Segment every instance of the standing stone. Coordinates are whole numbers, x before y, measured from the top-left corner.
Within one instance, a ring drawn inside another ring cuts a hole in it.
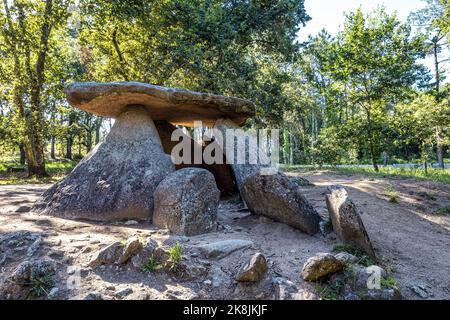
[[[245,200],[250,211],[256,214],[263,215],[291,226],[309,234],[314,234],[319,231],[321,218],[317,212],[313,207],[300,192],[297,186],[292,183],[287,176],[280,172],[273,175],[264,175],[256,173],[246,179],[242,189],[242,195]]]
[[[326,196],[326,201],[330,217],[334,230],[343,243],[350,245],[362,250],[370,256],[375,258],[375,253],[363,223],[356,206],[349,198],[346,190],[340,186],[331,186],[328,188],[329,192]]]
[[[47,190],[33,208],[35,212],[66,218],[102,221],[129,219],[151,219],[153,210],[153,193],[156,187],[167,175],[175,170],[170,157],[164,153],[161,144],[156,128],[146,109],[133,105],[120,114],[105,141],[97,145],[75,168],[67,177]]]
[[[215,231],[217,224],[217,211],[220,195],[220,191],[217,189],[214,177],[210,172],[204,169],[194,168],[183,168],[171,174],[159,184],[154,193],[155,203],[155,209],[153,217],[153,224],[161,228],[167,228],[172,232],[177,234],[189,236]]]
[[[246,178],[256,173],[263,172],[268,172],[275,173],[279,170],[272,166],[271,161],[263,151],[258,148],[256,136],[249,134],[245,139],[245,143],[239,143],[237,138],[232,145],[227,145],[227,140],[232,140],[226,136],[232,132],[227,130],[234,130],[235,133],[240,132],[238,130],[242,130],[236,123],[229,119],[220,119],[214,124],[214,129],[216,132],[221,134],[222,140],[218,139],[214,142],[221,148],[227,159],[227,162],[231,165],[239,191],[241,191]],[[255,159],[254,163],[251,163],[250,159]],[[243,163],[237,160],[244,159]]]

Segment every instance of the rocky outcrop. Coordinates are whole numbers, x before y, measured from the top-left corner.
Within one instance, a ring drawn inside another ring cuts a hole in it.
[[[190,236],[215,231],[217,226],[217,209],[220,196],[220,192],[217,188],[213,175],[206,170],[197,168],[183,168],[170,175],[158,185],[154,193],[155,203],[155,209],[153,217],[153,224],[161,228],[167,228],[172,232],[177,234]]]
[[[154,205],[153,200],[153,193],[157,186],[167,175],[175,170],[170,157],[163,152],[160,140],[156,129],[145,108],[139,107],[130,107],[119,115],[105,141],[97,145],[75,168],[67,177],[47,190],[35,204],[32,210],[42,214],[46,214],[66,218],[105,221],[125,219],[151,219]]]
[[[245,181],[241,191],[243,198],[251,212],[268,217],[286,224],[309,234],[314,234],[318,232],[320,228],[319,226],[321,219],[318,213],[300,192],[297,186],[292,183],[287,176],[280,172],[272,175],[263,175],[258,172],[249,176]]]
[[[329,192],[326,196],[326,201],[330,217],[334,230],[343,243],[353,246],[363,251],[371,257],[375,258],[375,253],[366,230],[356,206],[349,198],[346,190],[340,186],[331,186],[328,188]]]

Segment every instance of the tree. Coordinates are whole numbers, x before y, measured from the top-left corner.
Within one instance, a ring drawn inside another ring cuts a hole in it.
[[[444,128],[450,126],[450,111],[448,107],[449,103],[448,99],[443,99],[437,102],[434,96],[426,93],[420,93],[412,102],[398,105],[395,111],[395,117],[392,117],[393,125],[399,132],[401,138],[406,144],[415,143],[419,145],[421,159],[426,172],[429,160],[429,154],[435,142],[435,128],[438,127]]]
[[[432,85],[435,91],[435,97],[438,102],[444,97],[441,90],[441,84],[444,79],[445,71],[443,68],[443,63],[450,60],[450,58],[442,58],[441,54],[444,48],[448,48],[449,44],[450,29],[448,28],[449,8],[450,5],[448,0],[427,0],[427,6],[423,9],[411,14],[409,18],[412,25],[418,28],[418,30],[424,33],[427,40],[426,42],[428,54],[433,57],[434,65],[434,83]],[[437,157],[440,168],[444,169],[443,144],[444,133],[443,128],[439,126],[435,128],[436,143]]]
[[[60,1],[54,2],[53,0],[39,1],[13,0],[14,1],[3,0],[0,10],[0,20],[3,26],[0,36],[0,44],[4,51],[6,65],[12,65],[13,72],[9,72],[7,81],[12,85],[8,90],[11,96],[11,100],[17,120],[20,137],[25,148],[29,175],[46,176],[44,152],[45,116],[42,101],[42,93],[45,83],[50,49],[54,44],[52,36],[55,28],[61,26],[67,16],[66,12],[68,1]]]
[[[347,15],[343,31],[339,34],[335,43],[329,67],[333,77],[337,80],[346,83],[348,88],[348,98],[350,103],[360,108],[364,115],[360,120],[364,122],[365,130],[361,133],[366,142],[374,169],[378,171],[377,159],[381,153],[377,130],[380,126],[378,120],[384,118],[379,116],[386,113],[390,106],[407,96],[410,89],[420,78],[424,72],[424,68],[415,61],[424,56],[423,38],[419,36],[410,37],[410,27],[399,22],[396,16],[387,14],[382,7],[366,16],[362,13],[361,9]]]

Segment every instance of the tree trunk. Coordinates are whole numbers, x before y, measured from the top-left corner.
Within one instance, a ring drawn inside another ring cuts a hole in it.
[[[96,119],[95,134],[95,145],[97,145],[100,141],[100,131],[102,124],[103,118],[99,117]]]
[[[73,160],[72,148],[73,144],[73,139],[72,135],[69,135],[67,138],[66,149],[66,153],[65,158],[72,160]]]
[[[368,128],[368,133],[369,147],[372,164],[375,171],[378,172],[379,170],[378,164],[377,163],[377,159],[376,150],[373,139],[372,127],[370,110],[366,110],[367,114]]]
[[[438,103],[440,100],[440,75],[439,71],[438,48],[438,38],[436,38],[436,41],[433,41],[433,47],[434,65],[435,69],[436,87],[436,99]],[[442,128],[438,127],[436,127],[436,152],[438,163],[438,167],[442,169],[445,169],[445,167],[443,155],[443,145]]]
[[[55,136],[51,136],[51,155],[50,155],[53,160],[56,158],[55,155],[55,148],[56,140]]]
[[[289,131],[289,152],[290,150],[289,158],[289,162],[292,166],[294,163],[294,143],[292,134]]]
[[[23,165],[25,165],[26,161],[26,155],[24,145],[23,143],[19,143],[20,160],[20,164]]]

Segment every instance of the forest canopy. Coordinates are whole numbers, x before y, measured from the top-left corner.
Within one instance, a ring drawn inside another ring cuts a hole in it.
[[[108,121],[72,107],[66,102],[63,90],[68,83],[75,81],[140,81],[158,85],[243,97],[255,101],[258,116],[247,122],[247,127],[281,129],[282,162],[289,164],[327,164],[370,163],[377,171],[379,164],[405,161],[436,162],[443,169],[450,141],[449,83],[445,81],[445,64],[448,59],[450,33],[449,20],[450,2],[446,0],[427,0],[427,8],[411,14],[406,23],[381,7],[366,15],[359,9],[346,15],[345,23],[338,35],[332,36],[324,30],[304,43],[297,41],[298,32],[310,19],[301,0],[202,1],[176,0],[95,1],[91,0],[0,0],[0,111],[0,151],[2,155],[13,154],[28,167],[29,175],[46,176],[45,162],[58,158],[81,158],[99,142],[108,128]],[[429,71],[422,63],[425,57],[433,59],[434,69]]]

